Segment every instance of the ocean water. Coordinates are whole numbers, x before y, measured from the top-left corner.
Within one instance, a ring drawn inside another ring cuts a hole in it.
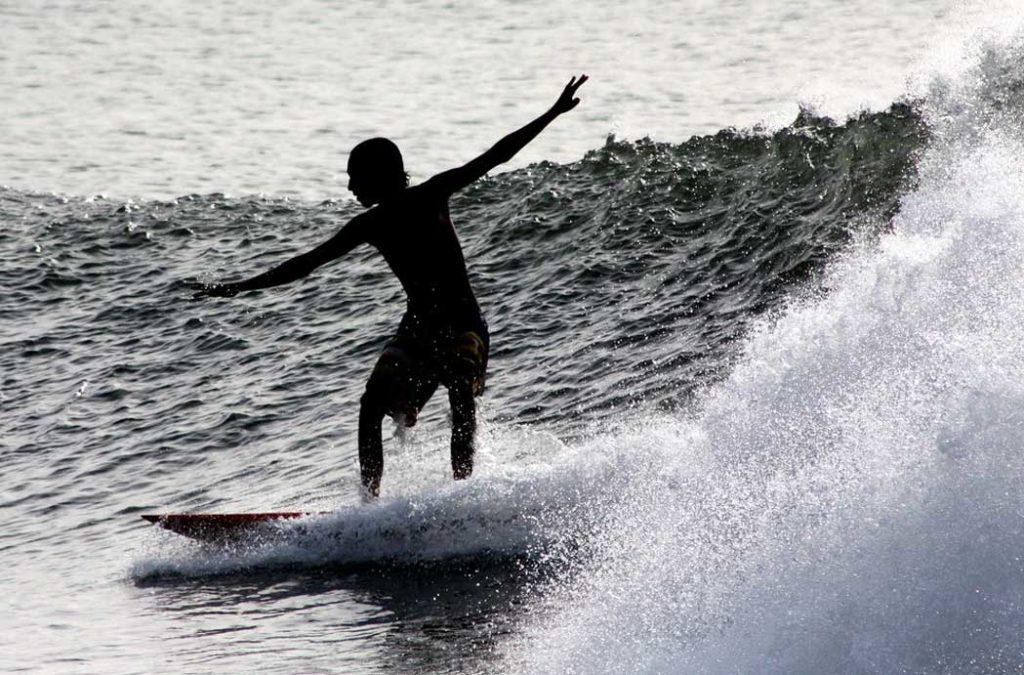
[[[46,672],[780,672],[1010,672],[1024,667],[1024,459],[1024,349],[1020,340],[1024,300],[1024,13],[1012,3],[743,2],[678,4],[478,3],[285,4],[272,10],[184,3],[3,5],[0,177],[0,510],[4,514],[0,670]],[[191,301],[183,281],[249,275],[320,242],[360,209],[341,190],[346,148],[364,136],[387,132],[405,147],[415,179],[465,159],[546,106],[573,69],[591,74],[582,106],[542,135],[511,165],[457,195],[451,207],[494,341],[474,478],[455,485],[448,475],[446,405],[437,396],[412,431],[386,430],[383,495],[370,507],[357,499],[356,414],[362,384],[403,309],[401,289],[372,251],[360,250],[296,285],[224,300]],[[225,546],[199,545],[143,523],[141,512],[324,510]]]
[[[172,198],[191,193],[258,194],[320,199],[344,196],[345,155],[356,142],[379,134],[394,138],[405,151],[409,170],[417,180],[466,161],[549,106],[571,74],[590,72],[585,105],[547,130],[542,142],[526,148],[510,167],[545,161],[572,162],[602,144],[607,134],[672,142],[734,126],[790,123],[801,101],[812,101],[841,115],[868,104],[882,109],[904,92],[904,77],[951,16],[952,0],[916,0],[912,2],[700,0],[672,3],[596,0],[588,3],[490,0],[465,3],[425,0],[338,3],[302,0],[269,6],[233,0],[211,4],[188,0],[131,2],[50,0],[40,3],[1,2],[0,77],[6,95],[0,98],[0,183],[27,190],[118,197]]]

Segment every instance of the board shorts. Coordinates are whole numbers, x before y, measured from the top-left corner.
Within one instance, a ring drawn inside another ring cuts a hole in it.
[[[486,322],[476,313],[463,321],[443,322],[426,320],[409,310],[402,319],[394,337],[386,345],[374,368],[367,385],[367,392],[383,405],[385,413],[396,419],[402,418],[407,426],[412,426],[422,408],[441,384],[450,390],[454,387],[469,386],[474,396],[479,396],[484,390],[489,350],[489,333]]]

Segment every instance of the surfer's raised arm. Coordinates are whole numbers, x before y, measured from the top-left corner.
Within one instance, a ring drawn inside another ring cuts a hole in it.
[[[198,283],[189,284],[192,288],[198,291],[195,297],[211,296],[216,297],[231,297],[240,292],[262,289],[289,283],[307,276],[317,268],[346,254],[365,240],[363,234],[368,214],[360,214],[348,222],[338,233],[312,250],[292,258],[262,274],[239,282],[215,283],[210,284]]]
[[[508,161],[539,134],[544,128],[560,115],[570,111],[580,103],[580,99],[575,97],[577,90],[589,79],[585,73],[578,78],[572,77],[552,107],[533,121],[504,137],[488,150],[463,166],[440,173],[429,180],[425,184],[450,194],[460,190],[481,177],[498,165]]]

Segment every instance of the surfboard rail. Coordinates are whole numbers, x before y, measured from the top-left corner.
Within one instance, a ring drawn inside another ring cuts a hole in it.
[[[220,541],[238,537],[259,527],[260,525],[280,520],[290,520],[326,514],[330,512],[291,511],[287,512],[243,513],[191,513],[169,514],[143,514],[141,518],[177,534],[203,541]]]

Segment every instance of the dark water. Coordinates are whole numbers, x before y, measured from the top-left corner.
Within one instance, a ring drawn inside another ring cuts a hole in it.
[[[182,626],[218,624],[217,628],[194,630],[182,627],[167,637],[198,643],[180,663],[185,670],[225,669],[242,671],[259,662],[261,654],[273,654],[273,665],[267,664],[266,669],[284,671],[325,669],[335,671],[398,670],[405,672],[466,671],[486,670],[492,667],[497,643],[506,638],[521,615],[534,575],[514,564],[482,560],[473,562],[448,561],[441,565],[403,566],[284,567],[274,571],[233,573],[194,578],[143,578],[135,582],[138,588],[159,597],[163,611],[181,619]],[[268,637],[255,620],[268,605],[284,620],[275,622],[274,635]]]

